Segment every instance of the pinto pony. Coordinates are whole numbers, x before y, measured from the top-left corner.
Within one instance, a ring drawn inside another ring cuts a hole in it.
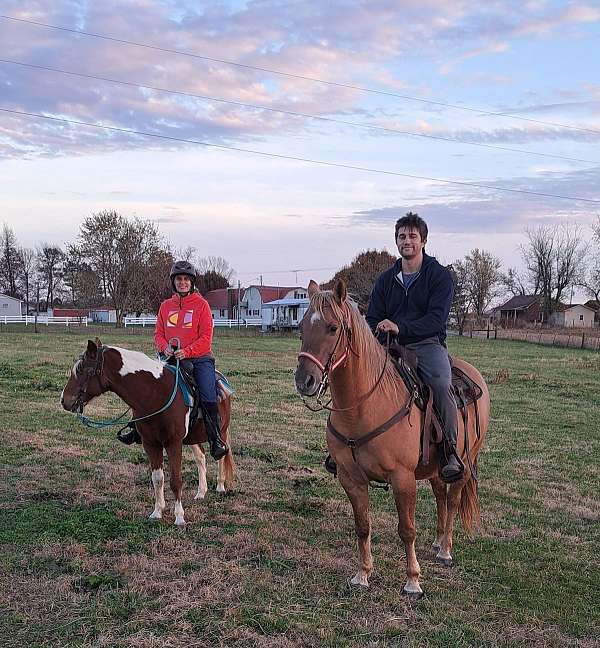
[[[103,346],[100,340],[88,341],[87,348],[73,367],[60,399],[63,408],[69,411],[82,413],[84,406],[94,398],[108,391],[114,392],[131,408],[134,419],[140,419],[136,425],[151,465],[155,499],[154,509],[150,515],[150,519],[160,519],[165,508],[163,458],[165,449],[169,460],[170,486],[175,498],[174,512],[176,525],[185,526],[184,511],[182,505],[182,476],[181,472],[182,444],[190,445],[198,468],[198,488],[194,499],[203,499],[208,489],[206,477],[206,459],[201,444],[208,440],[201,418],[188,434],[188,411],[181,390],[177,389],[171,404],[167,407],[175,387],[175,374],[161,363],[139,352],[112,346]],[[235,469],[231,451],[218,462],[217,492],[223,492],[232,485]],[[228,396],[219,403],[222,438],[227,442],[231,413],[231,398]]]
[[[338,282],[333,291],[321,291],[313,280],[309,284],[310,305],[301,323],[302,344],[295,376],[296,389],[304,397],[320,396],[329,384],[332,401],[326,436],[329,451],[337,465],[338,477],[352,505],[359,552],[359,569],[350,584],[366,586],[373,569],[368,489],[370,481],[386,483],[392,487],[398,515],[398,531],[405,547],[407,567],[404,593],[415,598],[423,595],[419,582],[420,568],[415,551],[415,523],[416,479],[430,480],[437,504],[437,533],[433,545],[439,562],[450,565],[454,517],[458,511],[464,528],[470,533],[479,519],[479,506],[474,472],[478,453],[483,443],[489,422],[489,392],[481,374],[466,362],[455,358],[453,363],[481,388],[482,394],[477,403],[478,412],[470,404],[467,420],[470,460],[466,461],[464,475],[460,480],[448,485],[439,478],[436,448],[432,446],[428,464],[424,466],[420,459],[421,428],[423,413],[415,404],[401,377],[359,312],[347,299],[345,283]],[[465,431],[463,421],[459,415],[458,454],[465,458]]]

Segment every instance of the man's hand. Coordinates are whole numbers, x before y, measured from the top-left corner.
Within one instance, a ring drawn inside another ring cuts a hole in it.
[[[396,336],[399,332],[399,327],[392,321],[388,319],[385,319],[378,323],[376,328],[376,332],[390,333]]]

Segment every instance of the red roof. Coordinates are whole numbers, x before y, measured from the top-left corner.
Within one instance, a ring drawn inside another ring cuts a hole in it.
[[[257,285],[253,286],[249,286],[255,288],[260,292],[262,303],[266,303],[284,298],[287,294],[289,292],[293,290],[306,290],[301,287],[297,286],[285,287]]]
[[[89,313],[88,309],[62,308],[53,308],[53,316],[58,317],[88,317]]]

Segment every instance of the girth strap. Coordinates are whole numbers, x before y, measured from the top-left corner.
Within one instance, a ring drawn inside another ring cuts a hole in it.
[[[389,419],[381,425],[369,433],[357,439],[347,437],[343,435],[334,428],[329,417],[327,423],[327,428],[335,438],[351,448],[353,458],[356,462],[355,450],[386,431],[410,413],[414,399],[414,395],[411,395],[408,403]]]

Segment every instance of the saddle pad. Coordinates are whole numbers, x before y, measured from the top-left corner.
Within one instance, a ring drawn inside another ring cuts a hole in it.
[[[218,403],[235,394],[234,390],[231,386],[226,377],[220,372],[216,370],[217,386],[217,391]],[[193,406],[194,397],[186,381],[187,375],[181,371],[180,368],[178,385],[184,398],[185,405],[189,408]],[[169,364],[164,365],[175,374],[176,367]]]

